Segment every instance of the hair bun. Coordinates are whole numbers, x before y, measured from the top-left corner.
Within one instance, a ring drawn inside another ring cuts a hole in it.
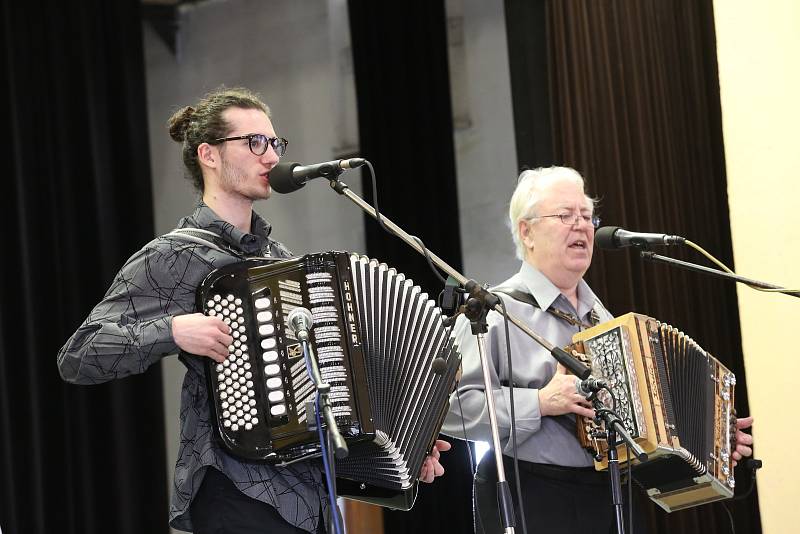
[[[191,106],[186,106],[172,115],[168,121],[169,133],[172,139],[178,142],[183,142],[186,137],[186,132],[193,117],[196,110]]]

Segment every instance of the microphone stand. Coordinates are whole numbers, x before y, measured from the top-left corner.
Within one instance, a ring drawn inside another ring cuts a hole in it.
[[[750,279],[734,274],[700,265],[657,254],[646,250],[641,250],[640,255],[643,259],[673,265],[684,269],[738,282],[757,288],[777,290],[781,293],[798,298],[800,298],[800,293],[786,290],[785,288],[764,282]]]
[[[596,417],[603,420],[605,425],[608,448],[607,452],[612,499],[612,503],[615,511],[616,530],[618,534],[624,534],[625,530],[622,501],[621,474],[617,449],[617,443],[626,442],[635,456],[640,462],[646,461],[648,457],[644,450],[638,445],[628,433],[617,414],[612,410],[607,408],[595,391],[589,398],[595,410]],[[631,476],[630,463],[630,456],[627,460],[629,465],[628,476]],[[632,507],[632,502],[627,504]]]
[[[562,349],[553,345],[540,335],[528,327],[522,320],[511,314],[504,314],[499,298],[495,296],[475,281],[468,279],[432,252],[428,251],[427,256],[437,267],[455,279],[471,296],[476,298],[486,306],[506,316],[513,324],[550,353],[555,359],[579,378],[584,379],[590,375],[591,369]],[[364,211],[377,220],[375,209],[350,190],[346,184],[337,178],[330,178],[330,187],[338,193],[347,197]],[[415,239],[385,216],[381,215],[380,219],[391,231],[408,245],[422,255],[426,255],[425,251]]]
[[[489,369],[489,363],[485,353],[483,334],[486,332],[485,317],[489,310],[493,309],[504,315],[516,326],[545,349],[559,362],[581,379],[587,378],[591,372],[588,367],[562,349],[553,345],[531,329],[520,319],[504,312],[499,299],[475,281],[467,278],[433,253],[425,250],[415,239],[389,219],[381,215],[380,221],[413,249],[429,258],[436,266],[461,284],[479,305],[477,317],[484,316],[484,327],[473,324],[473,331],[478,338],[479,355],[483,372],[485,393],[497,466],[498,484],[498,496],[500,511],[506,534],[514,534],[514,515],[499,442],[499,434]],[[338,193],[345,196],[378,221],[375,209],[352,191],[345,183],[339,180],[336,175],[329,179],[330,187]]]
[[[334,527],[334,532],[338,533],[343,531],[340,522],[340,513],[337,505],[335,463],[334,456],[338,459],[342,459],[348,456],[349,452],[347,444],[342,437],[335,420],[329,398],[330,384],[323,381],[312,349],[308,341],[308,332],[304,330],[298,332],[297,338],[301,343],[306,366],[309,374],[318,394],[318,398],[314,408],[316,415],[322,415],[327,429],[318,428],[318,432],[324,432],[325,436],[320,438],[326,440],[327,446],[324,450],[325,457],[324,461],[327,466],[326,475],[329,479],[328,484],[331,502],[331,517]],[[310,401],[306,407],[306,414],[310,413]],[[320,421],[316,416],[314,421]]]

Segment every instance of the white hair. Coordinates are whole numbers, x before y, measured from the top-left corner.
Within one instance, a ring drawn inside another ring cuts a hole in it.
[[[554,166],[523,171],[519,176],[517,186],[511,198],[509,208],[509,223],[513,241],[516,248],[516,257],[521,260],[525,260],[525,247],[521,240],[519,233],[519,221],[533,218],[536,214],[536,207],[546,190],[555,183],[564,181],[574,183],[584,190],[584,179],[577,171],[571,168]],[[594,209],[596,201],[587,195],[586,199],[590,206]]]

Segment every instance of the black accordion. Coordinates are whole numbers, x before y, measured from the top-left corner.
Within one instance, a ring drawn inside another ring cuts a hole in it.
[[[287,322],[289,313],[299,306],[310,310],[314,319],[309,338],[323,379],[331,386],[329,397],[336,423],[350,450],[348,458],[336,461],[337,487],[341,495],[399,509],[411,509],[416,492],[416,479],[443,422],[461,358],[447,329],[443,326],[441,310],[411,280],[375,260],[345,252],[325,252],[287,260],[256,259],[230,265],[211,272],[197,290],[197,306],[204,314],[219,316],[232,328],[233,343],[223,364],[205,359],[212,415],[217,435],[228,451],[244,459],[283,465],[321,455],[314,410],[316,391],[306,369],[302,349]]]
[[[599,394],[607,405],[614,408],[629,433],[650,457],[647,462],[632,465],[632,477],[646,489],[650,498],[668,512],[674,511],[733,496],[735,485],[732,452],[735,445],[734,374],[687,335],[675,328],[643,315],[630,313],[576,334],[568,349],[586,356],[594,376],[605,380],[614,394],[612,399],[605,391]],[[591,438],[597,429],[593,420],[578,417],[578,438],[588,448],[605,452],[608,444]],[[621,462],[628,457],[624,444],[617,447]],[[596,463],[596,469],[607,469],[607,459]]]

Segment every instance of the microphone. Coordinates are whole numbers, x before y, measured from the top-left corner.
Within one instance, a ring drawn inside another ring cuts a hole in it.
[[[587,378],[582,380],[576,376],[575,384],[577,393],[585,397],[588,397],[607,386],[606,381],[590,376]]]
[[[299,341],[307,341],[309,336],[309,330],[313,324],[313,317],[311,313],[307,308],[301,307],[297,307],[290,312],[288,318],[289,327]]]
[[[296,162],[283,162],[276,165],[269,173],[269,181],[272,188],[277,192],[283,194],[290,193],[303,187],[308,180],[321,177],[330,178],[337,176],[344,171],[358,167],[367,162],[362,158],[349,158],[308,165],[301,165]]]
[[[679,245],[685,243],[685,238],[675,235],[652,233],[631,232],[617,227],[608,226],[598,229],[595,234],[595,245],[602,249],[616,249],[631,246],[642,248],[646,248],[650,245]]]

